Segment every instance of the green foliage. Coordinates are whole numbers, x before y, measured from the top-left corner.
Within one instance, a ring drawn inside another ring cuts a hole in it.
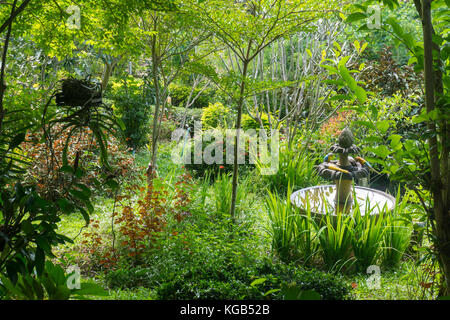
[[[337,213],[336,216],[331,216],[331,212],[329,212],[323,217],[321,223],[326,227],[319,234],[320,247],[321,251],[321,255],[328,270],[341,271],[341,269],[352,261],[351,254],[353,234],[353,221],[351,215],[346,215],[341,213]]]
[[[192,88],[188,86],[171,84],[170,88],[170,92],[171,102],[173,106],[178,107],[184,107],[191,92]],[[208,107],[213,101],[214,97],[214,91],[210,89],[206,89],[200,94],[201,89],[197,88],[192,92],[192,98],[197,97],[197,98],[194,102],[189,108],[200,109]]]
[[[45,261],[45,256],[52,256],[51,247],[59,243],[70,242],[70,239],[56,233],[57,223],[59,219],[56,214],[58,210],[57,205],[46,201],[39,197],[33,187],[25,187],[17,182],[13,190],[2,188],[1,192],[0,217],[0,252],[2,253],[0,257],[0,270],[6,269],[8,276],[14,284],[17,280],[18,274],[24,272],[29,268],[35,268],[38,274],[42,273]],[[29,255],[33,254],[33,258]]]
[[[302,290],[302,288],[296,285],[295,281],[294,283],[288,284],[283,285],[281,291],[285,300],[319,300],[321,299],[321,295],[316,292],[317,291],[311,290]]]
[[[354,223],[354,235],[352,238],[352,248],[356,261],[355,266],[357,271],[361,272],[365,272],[369,266],[374,265],[377,261],[381,253],[382,242],[385,230],[386,220],[389,216],[382,207],[378,216],[372,216],[370,210],[370,201],[367,201],[365,210],[363,215],[358,206],[353,215]],[[373,210],[377,207],[371,209]]]
[[[314,155],[310,154],[306,149],[302,148],[298,149],[294,147],[289,148],[285,143],[280,143],[279,156],[279,162],[278,169],[273,175],[261,175],[263,181],[267,183],[268,187],[272,190],[276,190],[279,192],[283,192],[287,190],[287,186],[290,184],[294,190],[310,186],[318,185],[322,180],[318,175],[314,163]],[[256,166],[260,172],[264,165],[259,161],[257,161]]]
[[[232,123],[233,117],[232,119],[232,114],[230,109],[219,102],[214,103],[216,104],[209,104],[209,106],[203,110],[201,121],[202,121],[202,125],[204,129],[217,128],[229,128]]]
[[[227,135],[226,130],[213,130],[204,131],[199,135],[187,140],[182,137],[178,145],[173,152],[181,163],[188,169],[193,171],[195,176],[205,176],[207,171],[213,180],[222,173],[231,172],[233,167],[229,157],[233,154],[234,144],[234,135]],[[240,173],[245,173],[253,168],[254,164],[250,162],[251,158],[249,150],[246,145],[242,157],[244,162],[240,164],[238,169]],[[248,138],[245,134],[241,134],[241,138]]]
[[[231,227],[231,221],[227,219],[212,219],[208,216],[196,216],[197,224],[190,224],[176,235],[159,241],[159,250],[149,253],[147,264],[139,270],[119,271],[110,272],[105,279],[109,286],[113,287],[117,286],[121,287],[136,284],[142,285],[155,291],[159,299],[265,299],[269,297],[273,299],[285,299],[284,293],[279,290],[284,284],[290,284],[294,282],[303,290],[315,290],[324,299],[348,299],[349,287],[341,278],[318,271],[306,271],[294,266],[272,261],[266,258],[261,258],[250,240],[253,236],[249,233],[247,225]],[[267,279],[263,282],[254,280],[262,278]]]
[[[269,233],[272,239],[272,247],[278,254],[282,260],[289,260],[292,255],[295,225],[295,217],[293,208],[289,200],[280,200],[278,196],[274,195],[269,192],[266,202],[267,209],[270,221],[270,229]],[[290,195],[289,189],[287,194]]]
[[[422,122],[426,117],[425,112],[419,113],[423,102],[420,98],[413,96],[407,98],[400,95],[380,99],[374,98],[364,105],[351,108],[361,117],[351,124],[356,132],[355,136],[364,136],[365,144],[363,151],[367,160],[373,164],[379,164],[383,171],[389,174],[391,179],[401,182],[408,183],[412,181],[420,182],[423,186],[429,185],[429,153],[427,145],[427,134],[422,133],[426,125]]]
[[[241,128],[244,130],[254,129],[255,130],[259,130],[261,129],[261,125],[258,120],[255,120],[254,118],[247,114],[243,114],[242,117]],[[263,128],[267,131],[271,130],[270,129],[270,125],[268,115],[267,113],[260,114],[260,115],[263,126]]]
[[[53,257],[52,248],[58,244],[63,244],[72,240],[56,232],[61,213],[80,212],[87,225],[94,209],[91,201],[92,191],[79,180],[86,174],[79,164],[79,152],[74,161],[73,166],[69,165],[67,152],[70,139],[77,129],[88,127],[95,138],[99,151],[101,163],[104,168],[110,168],[108,161],[106,132],[115,133],[121,124],[112,116],[111,109],[104,105],[63,106],[57,110],[49,107],[53,100],[49,99],[38,120],[27,127],[13,127],[17,120],[8,113],[0,119],[0,157],[0,272],[7,287],[2,290],[3,295],[9,295],[20,279],[22,287],[32,286],[33,291],[18,292],[30,298],[41,297],[43,291],[33,279],[32,275],[41,276],[46,268],[51,268],[46,262],[46,257]],[[62,160],[62,165],[56,162],[55,150],[51,149],[52,154],[49,158],[48,175],[60,174],[65,177],[64,193],[58,194],[49,201],[42,198],[37,191],[36,185],[21,182],[24,172],[23,167],[29,164],[24,156],[23,145],[27,130],[31,127],[36,130],[35,123],[41,124],[44,132],[42,139],[50,149],[53,145],[53,141],[58,139],[61,134],[67,134],[60,144],[61,148],[59,155]],[[47,284],[46,291],[52,297],[67,297],[67,292],[52,293]],[[59,130],[51,130],[57,126]],[[15,134],[10,136],[11,131]]]
[[[255,268],[246,268],[239,270],[244,273],[263,276],[266,280],[263,286],[253,286],[239,276],[240,271],[235,270],[231,273],[238,276],[225,276],[221,282],[210,278],[204,272],[200,272],[197,276],[205,278],[189,282],[189,276],[186,280],[180,277],[173,281],[165,284],[159,288],[158,292],[160,299],[217,299],[226,300],[231,299],[260,300],[267,299],[268,296],[275,300],[309,300],[313,299],[336,300],[348,299],[348,286],[338,279],[318,271],[299,271],[292,268],[286,267],[281,264],[267,265],[269,266],[258,266]],[[291,290],[285,289],[290,286],[295,286],[302,294],[293,295]],[[317,293],[313,295],[308,293],[312,291]],[[278,291],[280,286],[282,291]]]
[[[388,215],[386,224],[387,224],[383,239],[383,248],[382,252],[383,256],[383,262],[387,267],[394,268],[398,266],[403,256],[411,243],[411,238],[413,229],[411,221],[407,218],[406,211],[406,207],[410,198],[410,193],[407,193],[402,200],[397,197],[397,205],[392,215]]]
[[[310,263],[313,259],[318,250],[317,233],[316,235],[314,221],[312,221],[310,213],[303,214],[290,203],[291,189],[288,187],[286,198],[287,200],[280,199],[277,194],[273,194],[269,191],[266,200],[266,207],[269,215],[270,225],[268,232],[272,239],[272,248],[283,261],[287,262],[299,259],[306,264]]]
[[[68,27],[67,20],[74,14],[64,11],[73,3],[65,0],[61,0],[56,3],[35,2],[31,1],[24,12],[17,31],[17,36],[23,36],[31,39],[44,49],[46,53],[61,60],[68,56],[72,56],[76,51],[77,47],[91,46],[96,50],[108,55],[138,55],[142,53],[142,45],[145,34],[140,32],[129,22],[136,13],[145,9],[174,8],[172,1],[144,0],[110,1],[108,5],[101,4],[91,1],[86,1],[80,5],[82,14],[80,29]],[[0,13],[2,17],[10,12],[10,6],[2,6]],[[33,19],[33,14],[39,14],[45,22],[44,24]],[[90,10],[83,10],[83,4],[87,5]]]
[[[191,132],[194,132],[194,125],[195,121],[201,122],[201,116],[202,118],[203,111],[202,109],[188,108],[188,109],[180,107],[172,107],[171,110],[172,116],[174,120],[178,125],[179,128],[179,126],[184,117],[185,117],[185,124],[189,127]]]
[[[421,80],[419,75],[415,73],[412,67],[408,65],[400,65],[393,59],[391,48],[386,48],[386,47],[381,50],[379,59],[374,61],[369,61],[361,73],[361,79],[365,82],[364,86],[366,90],[377,92],[384,96],[391,96],[399,92],[405,97],[421,90]]]
[[[127,144],[131,148],[136,149],[141,147],[148,143],[147,132],[148,134],[149,118],[151,110],[144,96],[138,92],[132,90],[136,88],[130,84],[126,89],[122,87],[113,94],[111,98],[114,102],[114,106],[117,113],[123,123],[125,128],[123,134]]]
[[[337,95],[332,99],[349,100],[353,99],[356,100],[361,104],[367,100],[367,95],[366,91],[362,88],[360,83],[350,74],[353,73],[359,73],[361,68],[361,64],[356,66],[358,68],[348,68],[347,65],[351,56],[342,56],[339,51],[335,59],[323,59],[321,63],[322,67],[327,69],[330,76],[333,76],[332,79],[328,79],[324,82],[336,86],[338,91],[344,88],[346,89],[347,93],[343,95]],[[359,53],[360,55],[363,52],[364,48],[360,46]],[[358,43],[357,47],[361,45],[357,42]]]
[[[52,300],[86,299],[89,296],[107,296],[108,292],[96,284],[92,283],[80,283],[80,288],[69,288],[68,284],[70,280],[71,275],[66,275],[63,269],[59,266],[47,261],[43,273],[34,278],[32,274],[24,273],[19,275],[18,279],[14,283],[10,278],[0,275],[0,296],[2,299],[39,300],[47,299]]]
[[[232,177],[228,174],[222,172],[217,180],[213,183],[213,196],[216,207],[217,213],[222,216],[230,213],[231,204],[231,200],[230,195],[232,191]],[[239,217],[241,212],[245,210],[244,205],[248,205],[248,201],[243,200],[248,198],[250,191],[250,186],[248,178],[241,180],[237,190],[236,203],[236,216]]]

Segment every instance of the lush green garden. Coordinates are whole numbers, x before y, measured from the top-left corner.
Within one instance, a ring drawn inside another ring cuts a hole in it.
[[[398,1],[394,0],[343,2],[261,0],[257,1],[193,0],[159,1],[155,0],[55,1],[14,0],[0,4],[0,218],[0,299],[169,299],[303,300],[434,299],[450,296],[450,250],[448,113],[450,80],[449,1]],[[303,188],[334,183],[321,178],[317,170],[345,127],[351,130],[369,174],[366,186],[391,194],[397,200],[393,210],[377,207],[378,213],[372,216],[370,205],[363,211],[356,203],[349,212],[317,214],[309,207],[301,211],[291,200],[292,193]],[[263,140],[240,144],[255,135],[270,138],[268,147]]]

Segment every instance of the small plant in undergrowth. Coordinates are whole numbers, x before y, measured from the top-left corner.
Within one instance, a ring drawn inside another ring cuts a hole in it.
[[[210,103],[208,107],[203,109],[202,118],[201,118],[203,129],[217,128],[228,128],[233,122],[233,114],[231,109],[219,102],[213,104]]]
[[[166,224],[163,217],[167,214],[166,198],[168,194],[167,190],[160,189],[150,184],[145,192],[144,197],[137,201],[137,207],[130,204],[122,206],[122,213],[118,217],[116,222],[119,226],[118,231],[121,236],[119,239],[120,250],[125,252],[136,264],[149,243],[153,242],[155,234],[162,231]]]
[[[161,178],[155,177],[147,187],[135,185],[127,187],[127,195],[116,195],[115,199],[117,207],[122,209],[120,213],[113,212],[111,219],[111,231],[105,234],[99,231],[98,221],[94,221],[89,231],[84,233],[84,240],[80,243],[84,246],[83,250],[91,260],[91,266],[86,266],[94,269],[97,264],[103,269],[115,269],[123,264],[130,265],[137,265],[142,264],[149,249],[154,246],[158,237],[164,234],[177,234],[176,225],[190,215],[189,207],[191,202],[190,193],[192,186],[190,175],[185,174],[173,184],[173,188]],[[135,193],[139,194],[137,198],[131,195]]]
[[[230,174],[222,173],[215,182],[213,186],[214,194],[213,192],[213,197],[216,207],[216,211],[219,216],[228,215],[230,211],[231,205],[232,181],[232,177]],[[245,205],[249,206],[251,205],[250,201],[245,201],[245,199],[250,200],[249,196],[250,192],[250,186],[248,178],[243,178],[240,182],[237,190],[236,201],[236,216],[240,216],[245,210]]]

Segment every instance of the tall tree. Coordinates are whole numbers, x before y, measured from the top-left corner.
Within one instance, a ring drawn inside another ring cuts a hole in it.
[[[428,164],[427,173],[425,181],[420,181],[418,177],[424,173],[416,172],[416,182],[421,182],[428,190],[431,195],[431,201],[423,201],[423,194],[419,190],[415,190],[428,214],[434,236],[433,240],[441,270],[445,278],[440,295],[450,295],[450,174],[449,170],[450,132],[448,125],[448,118],[450,102],[450,52],[448,44],[450,43],[450,35],[446,30],[450,15],[449,0],[413,0],[422,27],[423,39],[414,39],[414,36],[403,29],[401,23],[394,18],[387,19],[380,27],[406,46],[412,57],[409,62],[415,63],[414,69],[418,72],[424,72],[425,102],[425,109],[420,111],[419,119],[426,122],[427,131],[422,134],[427,139],[428,153],[426,157]],[[359,5],[346,20],[350,22],[368,18],[367,11],[360,11],[376,1],[366,1]],[[384,4],[392,10],[399,6],[399,0],[381,0],[377,1]]]
[[[197,14],[199,20],[205,29],[212,31],[215,37],[237,57],[237,74],[232,74],[223,81],[215,74],[215,70],[209,70],[212,80],[230,96],[236,107],[237,115],[235,127],[237,131],[234,146],[234,161],[230,215],[235,219],[235,213],[238,177],[238,145],[240,133],[243,108],[245,100],[252,88],[249,87],[251,74],[250,69],[252,61],[257,58],[260,52],[277,40],[288,36],[296,32],[311,28],[310,23],[330,12],[332,8],[338,8],[340,1],[332,1],[325,3],[321,1],[279,0],[247,0],[231,2],[227,0],[208,0],[204,1],[192,1],[189,5]],[[237,90],[232,90],[234,85]]]
[[[434,53],[437,57],[441,57],[441,51],[438,43],[434,42],[432,37],[436,35],[433,27],[431,5],[431,0],[414,0],[416,7],[422,21],[423,33],[424,55],[425,89],[425,101],[427,113],[431,114],[436,110],[440,111],[437,117],[428,121],[428,130],[433,133],[429,140],[429,145],[431,176],[431,191],[433,198],[433,208],[436,225],[437,247],[442,269],[446,280],[446,285],[445,294],[450,296],[450,194],[449,189],[450,177],[450,173],[448,169],[449,163],[449,155],[450,131],[448,127],[448,122],[445,111],[446,110],[448,116],[449,106],[448,96],[443,97],[444,89],[443,82],[442,65],[440,59],[434,59]],[[447,74],[445,79],[449,80],[449,74]]]
[[[195,49],[204,39],[208,37],[209,31],[197,31],[194,27],[193,16],[192,12],[177,10],[163,11],[148,10],[143,12],[138,23],[143,33],[146,34],[146,51],[149,55],[149,77],[150,78],[154,96],[154,110],[152,130],[151,153],[150,165],[154,166],[157,160],[158,142],[160,129],[165,108],[168,107],[169,87],[182,73],[186,65],[196,59],[195,56]]]

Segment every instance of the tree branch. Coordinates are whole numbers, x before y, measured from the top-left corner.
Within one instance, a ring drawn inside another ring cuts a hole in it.
[[[12,22],[16,17],[16,16],[22,12],[29,3],[32,0],[24,0],[24,2],[16,9],[18,10],[14,10],[16,2],[14,0],[13,9],[10,16],[0,27],[0,33],[2,33]]]

